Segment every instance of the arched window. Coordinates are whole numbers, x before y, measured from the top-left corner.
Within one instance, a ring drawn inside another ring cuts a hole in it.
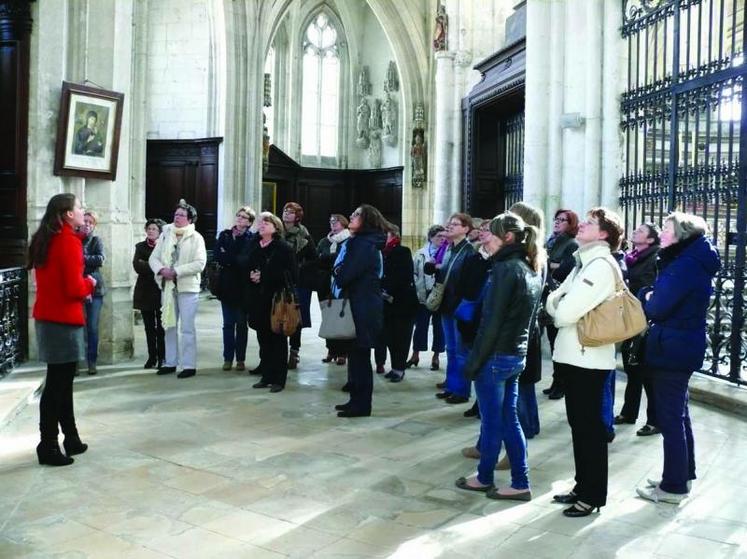
[[[340,80],[340,63],[338,33],[329,18],[324,12],[320,12],[309,24],[304,34],[302,119],[301,150],[302,155],[320,158],[337,158],[338,139]]]

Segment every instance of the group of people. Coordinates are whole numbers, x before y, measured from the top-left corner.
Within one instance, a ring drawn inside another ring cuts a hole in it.
[[[375,208],[363,203],[350,216],[330,215],[330,233],[316,244],[302,223],[303,207],[286,203],[281,216],[239,207],[232,227],[220,233],[215,246],[216,271],[210,285],[221,302],[223,318],[223,370],[246,370],[248,328],[256,330],[260,364],[249,373],[261,375],[254,388],[280,392],[300,358],[301,328],[310,326],[310,296],[348,300],[355,328],[355,339],[328,339],[324,362],[347,366],[347,402],[335,406],[339,417],[371,416],[374,369],[370,358],[373,349],[376,371],[393,383],[403,382],[407,369],[418,365],[432,329],[431,370],[440,369],[440,355],[446,351],[446,377],[435,396],[452,405],[470,401],[473,384],[478,402],[464,414],[480,417],[480,430],[476,445],[462,450],[463,455],[479,460],[477,473],[455,480],[460,489],[481,492],[494,499],[528,501],[531,497],[526,441],[540,433],[535,386],[542,373],[541,337],[546,330],[553,361],[553,384],[547,392],[551,399],[564,398],[573,444],[576,486],[552,499],[570,506],[562,512],[569,517],[587,516],[607,503],[607,448],[612,424],[635,423],[643,389],[648,394],[647,420],[639,434],[662,433],[664,442],[664,474],[637,492],[647,500],[677,503],[688,495],[695,472],[692,430],[688,410],[687,386],[691,374],[701,368],[705,352],[705,317],[720,259],[701,217],[675,212],[665,218],[662,229],[651,223],[641,224],[632,234],[632,250],[623,254],[624,229],[620,217],[608,208],[592,208],[582,220],[568,208],[555,212],[552,234],[545,240],[542,212],[521,201],[492,219],[479,220],[459,211],[427,231],[427,244],[414,254],[401,244],[400,231]],[[54,196],[31,243],[29,265],[36,273],[37,296],[34,311],[41,358],[49,364],[41,402],[39,463],[58,465],[72,464],[72,455],[86,451],[75,426],[72,399],[72,378],[82,353],[86,316],[96,315],[97,279],[88,257],[98,251],[83,248],[92,230],[76,196],[65,194]],[[171,225],[148,219],[145,240],[136,245],[133,265],[138,275],[133,305],[142,313],[148,344],[148,368],[185,378],[196,375],[195,318],[206,255],[204,240],[194,228],[197,210],[180,200]],[[646,332],[621,344],[628,381],[623,408],[615,418],[611,410],[617,345],[584,346],[579,339],[578,322],[617,292],[621,279],[639,299],[650,324]],[[294,292],[301,314],[299,328],[289,336],[271,326],[274,299],[283,290]],[[495,469],[510,469],[510,483],[495,486]],[[63,455],[57,443],[58,424],[65,436]],[[498,459],[502,445],[507,451],[501,466]]]

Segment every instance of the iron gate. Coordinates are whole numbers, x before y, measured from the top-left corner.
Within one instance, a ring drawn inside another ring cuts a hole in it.
[[[744,325],[745,243],[747,196],[747,155],[747,97],[742,94],[747,65],[744,59],[747,36],[745,32],[745,0],[622,0],[623,18],[622,36],[626,39],[628,56],[627,89],[621,100],[622,126],[625,138],[625,170],[620,185],[620,199],[629,231],[643,221],[662,222],[668,212],[675,209],[700,215],[707,220],[722,257],[723,267],[714,284],[714,294],[708,317],[708,348],[703,373],[747,384],[747,348]]]
[[[504,208],[508,209],[515,203],[523,200],[523,178],[525,122],[524,113],[523,111],[505,120],[505,179],[503,191],[504,201]]]

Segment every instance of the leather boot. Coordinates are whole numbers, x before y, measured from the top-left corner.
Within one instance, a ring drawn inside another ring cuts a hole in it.
[[[40,465],[60,466],[64,466],[72,464],[75,461],[71,458],[62,454],[59,447],[57,440],[42,440],[36,448],[37,457]]]
[[[74,437],[66,436],[64,440],[63,445],[65,452],[68,457],[71,456],[84,453],[87,450],[88,446],[87,444],[82,442],[77,434]]]
[[[297,369],[297,367],[299,360],[299,350],[295,349],[291,349],[289,352],[288,365],[288,370],[293,370]]]

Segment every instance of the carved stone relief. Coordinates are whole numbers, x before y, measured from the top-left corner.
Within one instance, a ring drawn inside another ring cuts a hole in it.
[[[382,136],[385,143],[390,146],[396,146],[397,142],[397,128],[398,114],[396,101],[387,95],[382,107],[381,112],[383,128]]]
[[[386,77],[384,83],[384,92],[386,93],[399,91],[399,87],[398,74],[396,65],[394,61],[390,61],[388,67]]]
[[[363,66],[359,74],[358,81],[357,94],[362,97],[365,96],[370,95],[372,90],[370,81],[369,80],[368,66]]]
[[[369,160],[371,168],[380,168],[382,164],[382,149],[381,134],[379,130],[371,131],[369,151]]]
[[[424,188],[427,180],[427,147],[425,141],[425,112],[424,105],[420,102],[415,105],[410,153],[412,176],[412,184],[413,188]]]
[[[369,120],[371,115],[371,111],[367,99],[363,96],[357,108],[357,119],[356,124],[357,136],[355,142],[357,147],[364,149],[369,146]]]

